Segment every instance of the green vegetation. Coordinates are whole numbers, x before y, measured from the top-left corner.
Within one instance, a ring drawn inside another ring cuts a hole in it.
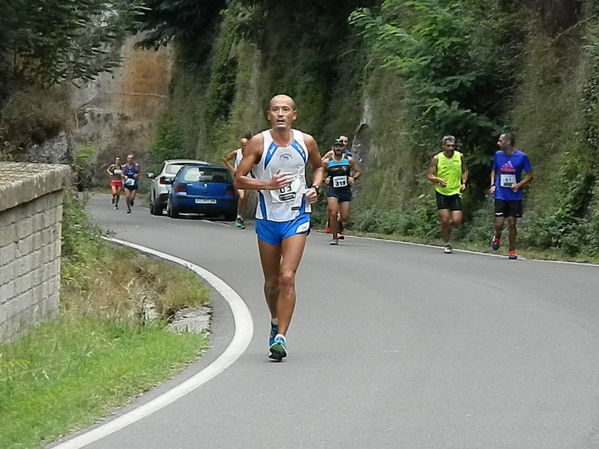
[[[109,4],[103,0],[46,0],[42,2],[31,0],[9,0],[0,3],[0,52],[8,63],[9,73],[14,77],[29,83],[37,83],[47,86],[67,81],[75,83],[92,79],[100,73],[110,70],[120,63],[118,56],[111,51],[110,45],[125,36],[134,25],[136,18],[140,16],[142,10],[140,1],[113,0]]]
[[[207,346],[206,335],[168,332],[165,327],[174,312],[184,307],[207,304],[210,292],[191,272],[146,258],[103,242],[97,229],[90,226],[80,201],[71,193],[66,199],[63,222],[63,254],[60,316],[55,320],[38,326],[18,341],[0,344],[0,447],[15,449],[35,448],[71,431],[89,425],[141,392],[145,391],[174,374],[199,355]],[[150,321],[143,310],[153,304],[158,318]]]
[[[150,154],[155,161],[159,161],[171,159],[184,158],[189,158],[193,156],[193,151],[186,147],[185,143],[184,134],[177,122],[171,119],[164,119],[158,126],[154,140],[150,147]]]
[[[585,0],[576,5],[553,0],[541,0],[535,3],[504,0],[490,3],[478,0],[342,1],[333,5],[314,1],[265,3],[248,0],[232,0],[212,22],[218,34],[207,52],[205,38],[171,35],[180,45],[171,114],[189,117],[192,108],[194,120],[182,130],[201,156],[213,160],[235,146],[239,137],[265,127],[263,110],[270,95],[284,91],[295,98],[300,112],[297,127],[316,136],[324,153],[334,135],[353,134],[355,155],[361,160],[366,175],[356,188],[352,226],[358,230],[431,241],[438,237],[432,187],[425,179],[428,161],[440,149],[439,140],[443,134],[456,134],[470,170],[470,184],[464,197],[466,221],[455,236],[466,245],[486,245],[492,229],[491,201],[485,195],[496,138],[503,129],[516,132],[517,146],[529,154],[535,167],[535,180],[526,193],[526,218],[521,222],[520,246],[549,252],[560,251],[569,257],[592,259],[598,255],[597,182],[599,83],[597,4]],[[264,22],[286,24],[265,34]],[[316,209],[316,223],[325,217],[322,203]],[[189,93],[196,95],[196,105],[190,109]],[[290,7],[298,14],[296,20],[288,20]],[[157,2],[174,9],[176,1]],[[193,92],[189,88],[191,79],[196,81]]]

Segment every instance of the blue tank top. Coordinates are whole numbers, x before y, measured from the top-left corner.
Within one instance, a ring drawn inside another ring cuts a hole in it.
[[[125,182],[126,187],[127,186],[134,186],[138,184],[138,179],[133,176],[136,174],[138,174],[139,170],[137,164],[135,164],[131,167],[130,167],[126,164],[122,166],[123,174],[128,178]],[[130,180],[135,180],[132,184]]]
[[[327,175],[330,179],[329,187],[337,190],[340,189],[347,190],[345,189],[350,189],[350,185],[348,179],[350,175],[351,171],[350,163],[348,158],[345,154],[341,161],[336,161],[332,158],[328,161]]]

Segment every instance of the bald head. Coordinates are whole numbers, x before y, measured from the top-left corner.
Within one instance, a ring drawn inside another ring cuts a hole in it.
[[[283,94],[278,94],[271,98],[270,102],[269,103],[269,108],[273,106],[273,104],[280,103],[285,103],[289,105],[295,112],[296,108],[296,107],[295,103],[293,99],[287,95]]]
[[[242,138],[240,141],[240,145],[242,148],[246,148],[245,147],[248,142],[248,139],[246,138]]]

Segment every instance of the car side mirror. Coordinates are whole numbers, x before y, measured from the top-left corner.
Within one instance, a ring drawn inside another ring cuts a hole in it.
[[[155,174],[152,172],[147,172],[146,175],[148,179],[153,179],[155,178]]]

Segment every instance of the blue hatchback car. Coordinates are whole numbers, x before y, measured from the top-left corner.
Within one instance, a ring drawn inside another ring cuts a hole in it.
[[[237,200],[232,177],[228,170],[222,167],[206,165],[184,165],[177,173],[172,183],[172,187],[168,195],[166,208],[168,217],[177,218],[180,213],[197,213],[215,217],[221,215],[227,220],[235,220],[237,211]]]

